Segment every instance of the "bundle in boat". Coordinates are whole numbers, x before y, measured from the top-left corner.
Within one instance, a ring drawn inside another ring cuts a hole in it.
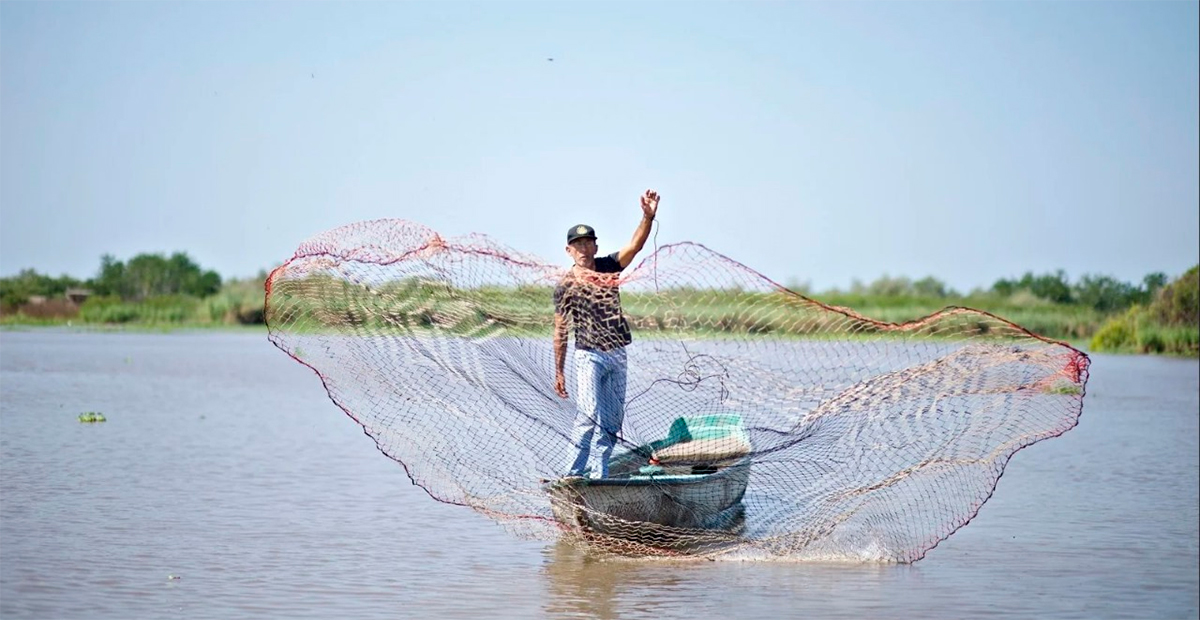
[[[657,473],[652,467],[659,466],[662,474],[708,474],[741,461],[751,454],[752,447],[742,424],[741,416],[712,416],[696,418],[679,418],[673,424],[667,443],[653,450],[649,459],[650,467],[641,469],[642,473]]]

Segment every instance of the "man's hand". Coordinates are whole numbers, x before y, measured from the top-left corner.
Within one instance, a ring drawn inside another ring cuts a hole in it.
[[[629,265],[644,246],[650,234],[659,203],[659,196],[656,191],[647,189],[640,199],[643,212],[643,217],[634,233],[630,242],[618,252],[617,259],[622,270]]]
[[[555,383],[555,392],[562,398],[567,398],[568,394],[565,385],[565,378],[563,372],[556,372]]]
[[[641,197],[641,206],[643,210],[644,217],[647,219],[653,220],[656,215],[659,201],[659,196],[656,191],[648,189]]]

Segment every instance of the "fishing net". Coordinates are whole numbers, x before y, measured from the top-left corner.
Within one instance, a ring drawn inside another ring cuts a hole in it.
[[[307,241],[266,282],[266,311],[270,341],[318,374],[333,401],[433,499],[470,507],[527,536],[561,536],[608,552],[635,555],[719,555],[912,562],[970,521],[991,495],[1011,455],[1029,445],[1061,434],[1078,424],[1090,360],[1075,348],[1044,339],[992,314],[955,307],[903,324],[882,323],[789,291],[735,261],[695,243],[668,244],[617,275],[578,271],[521,254],[478,234],[449,240],[411,221],[379,220],[340,227]],[[606,477],[600,478],[602,453],[594,447],[581,477],[565,477],[578,453],[580,425],[597,424],[592,442],[616,431]],[[562,355],[567,399],[555,392],[555,329],[569,341]],[[626,368],[601,377],[596,369],[619,358]],[[614,410],[624,416],[613,429]]]

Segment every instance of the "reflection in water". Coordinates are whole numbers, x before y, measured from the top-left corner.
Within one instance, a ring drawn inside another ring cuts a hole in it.
[[[819,618],[845,614],[845,607],[859,604],[885,606],[887,595],[876,594],[921,584],[919,566],[855,562],[749,561],[650,558],[634,559],[596,553],[561,540],[545,549],[542,571],[547,583],[543,617],[636,618],[773,617],[803,602],[803,607]]]
[[[598,555],[580,548],[569,542],[561,540],[547,547],[542,572],[548,583],[548,596],[543,607],[548,617],[579,615],[606,619],[624,617],[634,608],[642,614],[649,612],[666,612],[681,608],[686,588],[678,588],[685,580],[681,578],[680,563],[661,560],[630,560]]]

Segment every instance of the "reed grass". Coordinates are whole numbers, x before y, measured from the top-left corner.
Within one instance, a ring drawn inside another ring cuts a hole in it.
[[[284,281],[276,288],[277,307],[288,309],[292,329],[316,331],[342,327],[379,330],[438,327],[454,333],[477,335],[502,328],[512,336],[547,337],[553,322],[552,288],[544,287],[453,289],[445,285],[411,279],[377,284],[370,289],[329,276],[311,276],[300,281]],[[683,288],[656,292],[622,291],[623,307],[635,331],[651,337],[686,331],[700,337],[718,337],[722,334],[819,337],[829,333],[869,336],[880,331],[877,325],[852,321],[843,315],[818,310],[813,301],[787,293]],[[1195,332],[1184,328],[1114,327],[1101,338],[1101,327],[1110,316],[1086,306],[1046,302],[1022,291],[1010,296],[984,294],[956,297],[891,296],[839,293],[811,296],[821,303],[850,310],[869,319],[894,324],[920,319],[950,306],[976,308],[1006,319],[1040,336],[1056,340],[1100,342],[1105,349],[1156,352],[1188,351],[1195,347]],[[123,301],[114,297],[94,297],[83,303],[75,317],[46,318],[19,314],[0,317],[0,323],[37,325],[73,323],[104,325],[201,327],[216,326],[261,325],[266,320],[262,279],[230,280],[216,294],[203,299],[178,295],[151,298],[141,302]],[[956,326],[968,334],[1010,329],[989,318],[974,316],[974,326]],[[1139,334],[1127,343],[1124,329]]]

